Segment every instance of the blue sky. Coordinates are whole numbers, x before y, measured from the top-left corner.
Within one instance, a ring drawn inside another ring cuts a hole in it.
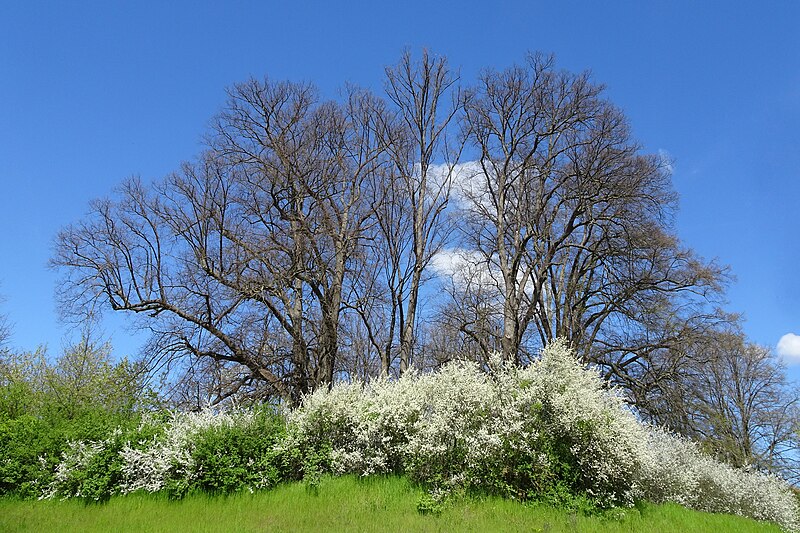
[[[527,51],[554,52],[560,66],[574,71],[591,70],[595,81],[606,84],[608,97],[625,111],[646,152],[664,151],[675,160],[673,182],[682,199],[677,224],[680,237],[703,256],[730,265],[738,280],[730,287],[728,310],[746,314],[745,330],[753,341],[775,347],[783,335],[800,332],[800,62],[800,4],[792,2],[596,2],[466,2],[329,2],[39,2],[5,1],[0,18],[0,292],[6,298],[0,309],[14,324],[13,347],[30,350],[43,343],[56,352],[71,331],[58,322],[53,295],[57,276],[45,267],[58,229],[82,216],[90,199],[108,194],[123,178],[137,174],[148,180],[163,176],[197,153],[209,120],[225,101],[224,88],[251,75],[315,82],[326,96],[334,97],[346,81],[380,90],[384,66],[396,62],[403,48],[426,48],[449,57],[468,82],[485,66],[501,68],[522,60]],[[138,341],[125,332],[119,319],[104,326],[120,353],[135,353]],[[793,366],[792,375],[800,378],[800,366]]]

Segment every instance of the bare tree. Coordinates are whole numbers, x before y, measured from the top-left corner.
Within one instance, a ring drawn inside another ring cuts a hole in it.
[[[459,108],[459,91],[455,88],[458,78],[451,72],[445,58],[435,57],[424,51],[419,61],[414,61],[410,53],[405,53],[397,65],[386,69],[386,90],[392,113],[381,126],[380,133],[387,149],[390,165],[374,189],[373,209],[374,223],[370,253],[371,270],[367,273],[362,302],[359,312],[373,349],[380,355],[382,373],[388,374],[395,359],[399,359],[398,373],[403,373],[411,364],[416,343],[420,293],[430,262],[446,241],[451,229],[446,214],[450,196],[453,170],[461,148],[453,145],[448,129]]]
[[[642,318],[661,313],[666,318],[683,304],[677,295],[697,295],[702,299],[721,289],[722,268],[702,263],[673,236],[670,225],[675,199],[665,167],[658,157],[640,155],[622,113],[602,98],[602,87],[592,84],[586,74],[576,75],[555,69],[552,58],[534,54],[524,67],[514,67],[502,72],[488,71],[467,99],[463,133],[479,155],[473,171],[462,180],[461,194],[467,223],[462,225],[462,242],[467,251],[477,252],[476,263],[485,265],[500,297],[501,347],[504,357],[517,362],[526,355],[526,338],[541,345],[561,336],[613,373],[640,357],[650,345],[644,341],[652,331]],[[465,334],[477,337],[476,332],[464,323]],[[632,357],[627,363],[617,357],[623,352]]]
[[[332,381],[338,347],[339,322],[349,271],[356,257],[370,213],[366,202],[376,174],[384,163],[382,146],[375,133],[383,113],[383,104],[368,93],[352,90],[344,106],[328,103],[320,106],[308,120],[301,120],[295,107],[285,102],[284,88],[274,92],[251,84],[240,89],[229,110],[218,123],[215,147],[234,167],[242,169],[243,185],[242,202],[250,219],[259,226],[256,241],[271,243],[266,249],[250,246],[250,237],[237,244],[245,256],[252,255],[270,273],[266,281],[259,272],[256,293],[263,293],[262,287],[268,286],[286,312],[273,313],[293,340],[295,366],[302,369],[306,355],[311,349],[314,374],[302,379],[311,379],[312,387]],[[298,104],[304,105],[305,92],[297,96]],[[310,388],[301,382],[296,389],[306,391]]]
[[[7,319],[4,315],[0,315],[0,350],[4,349],[6,344],[11,336],[11,329]]]
[[[446,134],[448,126],[458,110],[460,105],[458,92],[454,93],[450,102],[444,101],[457,79],[449,69],[445,58],[433,58],[425,50],[420,61],[414,64],[408,51],[396,67],[387,69],[387,93],[396,108],[406,139],[406,143],[391,143],[392,157],[396,172],[388,183],[390,188],[400,188],[400,194],[406,196],[410,213],[411,244],[405,270],[396,276],[401,280],[409,278],[408,297],[403,314],[404,286],[397,287],[400,322],[400,373],[409,367],[414,341],[419,295],[424,272],[433,257],[442,247],[450,229],[444,216],[450,197],[453,169],[460,153],[459,147],[448,146]],[[438,172],[434,167],[438,160]]]
[[[691,431],[714,454],[736,466],[751,465],[762,470],[775,472],[795,482],[799,480],[797,455],[800,445],[797,433],[800,422],[800,399],[787,380],[784,367],[768,348],[748,343],[741,334],[723,334],[708,345],[710,363],[694,371],[685,389],[688,394],[687,411],[692,420]]]
[[[217,396],[215,402],[242,388],[264,383],[285,402],[297,403],[305,392],[332,383],[338,348],[339,323],[351,260],[357,251],[369,211],[363,206],[364,191],[382,161],[371,121],[382,112],[380,102],[364,91],[351,91],[343,104],[319,103],[312,86],[252,80],[232,88],[227,108],[217,118],[209,149],[199,160],[151,188],[134,179],[124,183],[117,201],[96,201],[91,218],[60,233],[54,265],[67,267],[66,296],[85,306],[103,298],[112,309],[146,314],[159,353],[199,360],[210,359],[235,370],[225,374],[236,377]]]
[[[578,149],[591,140],[593,132],[602,131],[593,124],[602,118],[603,106],[598,97],[601,88],[590,85],[586,76],[579,77],[555,71],[550,58],[530,57],[527,67],[515,67],[503,72],[487,71],[467,100],[464,124],[465,135],[475,146],[479,154],[476,173],[469,177],[461,192],[469,204],[466,209],[467,227],[464,237],[468,247],[479,252],[486,263],[498,272],[502,297],[502,351],[505,358],[518,361],[522,337],[535,316],[538,302],[543,299],[549,265],[562,245],[574,230],[579,214],[571,179],[568,156],[571,149]]]
[[[444,290],[451,297],[449,301],[440,306],[435,331],[431,336],[432,345],[427,349],[434,349],[434,359],[444,362],[453,359],[473,360],[482,364],[487,363],[489,354],[502,351],[503,325],[502,319],[504,304],[501,287],[502,280],[486,258],[481,258],[479,254],[462,251],[445,256],[445,263],[449,262],[450,279]]]

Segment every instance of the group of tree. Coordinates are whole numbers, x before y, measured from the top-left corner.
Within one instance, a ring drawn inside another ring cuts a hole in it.
[[[677,199],[671,185],[669,161],[642,152],[623,114],[588,76],[558,69],[550,56],[530,55],[524,63],[504,70],[486,69],[475,83],[465,85],[445,59],[425,52],[417,61],[408,53],[386,71],[384,95],[349,86],[339,100],[324,100],[311,84],[252,79],[231,88],[224,109],[213,119],[202,153],[169,176],[153,182],[130,178],[109,198],[92,202],[90,215],[59,233],[52,263],[64,273],[62,297],[66,313],[99,306],[135,315],[134,323],[152,333],[143,364],[172,376],[175,394],[185,402],[251,400],[297,405],[305,394],[340,379],[398,376],[411,367],[430,368],[457,357],[485,362],[493,352],[516,364],[526,364],[543,345],[562,337],[613,384],[620,386],[643,417],[703,440],[714,451],[739,464],[777,465],[797,443],[797,403],[789,394],[785,375],[769,352],[746,341],[736,318],[719,310],[728,276],[725,268],[702,259],[680,242],[673,225]]]

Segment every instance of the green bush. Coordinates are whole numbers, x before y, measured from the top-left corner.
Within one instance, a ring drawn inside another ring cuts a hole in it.
[[[280,455],[275,449],[275,445],[283,438],[285,428],[282,418],[268,410],[260,410],[248,424],[215,426],[207,428],[197,435],[192,453],[193,470],[187,490],[201,490],[206,492],[227,494],[247,488],[267,488],[275,485],[281,480]]]
[[[106,501],[113,495],[119,493],[123,475],[124,458],[120,452],[127,447],[143,447],[163,430],[159,425],[143,423],[140,417],[127,416],[122,417],[99,412],[99,416],[89,417],[74,421],[61,429],[63,448],[60,453],[61,459],[55,468],[52,478],[44,491],[44,496],[78,497],[94,502]],[[108,429],[114,421],[118,422],[112,429]]]
[[[63,435],[53,429],[47,422],[35,417],[26,415],[11,419],[0,420],[0,495],[11,495],[24,498],[34,498],[39,496],[44,488],[52,481],[54,470],[59,461],[65,442]]]
[[[138,433],[139,416],[110,413],[97,409],[83,411],[77,418],[71,419],[61,417],[55,413],[38,416],[26,414],[12,418],[0,419],[0,495],[11,495],[24,498],[35,498],[52,489],[56,480],[56,472],[77,442],[108,442],[100,452],[87,463],[81,463],[81,469],[62,481],[65,485],[59,485],[59,494],[90,494],[92,499],[106,499],[111,486],[117,485],[120,463],[117,457],[120,448],[127,439],[140,440],[147,437]]]
[[[28,353],[4,353],[0,359],[0,494],[28,498],[38,497],[56,490],[64,494],[88,494],[93,499],[104,499],[118,483],[120,463],[116,456],[121,444],[117,439],[122,439],[135,430],[140,420],[139,412],[151,405],[151,391],[146,387],[141,369],[125,360],[113,363],[110,345],[97,346],[86,337],[79,342],[52,361],[43,349]],[[76,464],[72,451],[81,447],[76,443],[84,443],[92,452],[91,457],[83,454]],[[105,443],[101,453],[98,443]]]

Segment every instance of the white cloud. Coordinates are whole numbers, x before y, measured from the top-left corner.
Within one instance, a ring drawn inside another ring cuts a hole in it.
[[[776,347],[777,354],[788,364],[800,364],[800,335],[792,333],[787,333],[781,337]]]
[[[486,261],[479,252],[457,248],[441,249],[432,259],[431,266],[439,275],[451,277],[457,285],[464,286],[471,284],[475,284],[488,286],[497,285],[498,281],[488,266]]]
[[[496,261],[496,255],[489,259],[477,251],[460,248],[446,248],[438,251],[432,259],[430,266],[439,276],[451,278],[456,287],[473,291],[480,290],[484,297],[497,299],[502,297],[504,282],[503,275]],[[525,279],[523,273],[519,272],[517,280],[527,295],[532,297],[532,286],[529,279]],[[490,296],[494,292],[494,297]]]
[[[436,253],[431,262],[431,268],[440,275],[452,276],[462,268],[462,259],[460,250],[454,249],[442,249]]]
[[[441,185],[448,179],[452,185],[452,194],[451,198],[455,201],[457,207],[466,208],[470,205],[467,201],[467,197],[481,197],[485,188],[485,179],[480,164],[476,161],[467,161],[469,162],[460,163],[453,165],[448,165],[444,164],[431,166],[429,172],[435,185]]]

